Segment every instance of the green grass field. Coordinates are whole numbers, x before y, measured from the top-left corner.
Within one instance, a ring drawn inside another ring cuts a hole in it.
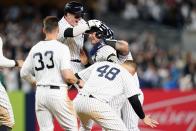
[[[15,125],[12,131],[25,131],[25,106],[24,108],[25,104],[24,93],[20,92],[10,92],[12,93],[8,93],[11,103],[14,113],[15,123]]]

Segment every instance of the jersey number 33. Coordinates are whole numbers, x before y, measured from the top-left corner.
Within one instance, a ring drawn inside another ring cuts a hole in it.
[[[49,68],[47,69],[54,68],[53,53],[53,51],[45,51],[47,52],[43,52],[45,53],[43,54],[39,52],[38,52],[33,55],[33,59],[35,60],[35,70],[38,71],[43,70],[45,68]]]

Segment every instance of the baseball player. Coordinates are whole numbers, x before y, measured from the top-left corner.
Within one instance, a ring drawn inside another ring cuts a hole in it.
[[[72,2],[67,3],[64,8],[64,15],[59,22],[59,29],[58,40],[65,44],[69,47],[71,55],[71,65],[72,69],[74,72],[75,73],[85,68],[85,66],[83,66],[87,63],[81,63],[80,56],[81,53],[84,53],[83,46],[84,41],[84,37],[83,33],[87,30],[89,30],[92,26],[98,27],[101,25],[101,21],[97,20],[90,20],[86,22],[83,18],[83,17],[85,13],[84,8],[82,4],[74,1],[70,1]]]
[[[86,32],[89,33],[89,37],[91,42],[94,46],[90,53],[93,62],[104,61],[108,61],[118,63],[122,63],[127,60],[131,60],[133,59],[131,54],[129,51],[128,44],[126,41],[120,40],[108,40],[108,38],[112,38],[113,34],[111,30],[104,24],[98,28],[96,27],[90,28],[92,29]],[[131,106],[127,100],[122,107],[120,106],[115,106],[119,103],[121,103],[121,99],[122,98],[118,97],[112,101],[111,106],[114,106],[114,104],[117,111],[122,118],[127,128],[132,131],[137,131],[139,130],[138,125],[139,119],[138,117]],[[135,84],[136,83],[138,88],[140,87],[138,77],[136,72],[134,75]],[[141,93],[141,94],[139,97],[141,103],[143,104],[143,93]],[[89,125],[91,125],[91,122],[89,122]]]
[[[13,127],[15,122],[14,121],[14,117],[12,107],[10,103],[10,101],[5,89],[1,83],[0,84],[0,131],[11,131]],[[0,38],[0,67],[21,67],[23,63],[23,61],[21,60],[10,60],[4,57],[3,54],[2,50],[3,44],[1,37]]]
[[[134,79],[132,75],[133,71],[132,61],[127,60],[121,65],[105,61],[106,62],[98,62],[80,72],[77,73],[78,77],[85,81],[84,87],[82,89],[79,93],[74,100],[74,106],[81,121],[85,129],[86,130],[90,130],[87,125],[90,119],[94,120],[97,124],[101,125],[105,130],[120,131],[128,131],[128,130],[119,115],[113,109],[109,104],[114,97],[122,95],[123,97],[129,101],[133,107],[134,110],[140,119],[142,119],[144,123],[152,127],[156,127],[158,123],[154,120],[144,114],[141,104],[138,98],[138,95],[141,94],[141,90],[137,86],[134,81]],[[104,83],[101,85],[98,83]]]
[[[33,46],[28,55],[23,65],[20,73],[22,78],[26,79],[28,81],[33,81],[33,79],[29,79],[30,75],[35,75],[36,87],[37,85],[36,94],[36,114],[39,126],[41,131],[53,131],[53,117],[55,117],[60,124],[63,129],[71,131],[77,131],[78,129],[76,114],[73,106],[72,102],[67,95],[67,84],[73,84],[77,82],[77,78],[76,78],[71,70],[70,59],[70,55],[69,48],[65,45],[56,40],[59,29],[58,24],[58,19],[53,16],[49,16],[44,19],[43,24],[44,25],[43,30],[46,36],[45,40],[41,41],[34,46]]]

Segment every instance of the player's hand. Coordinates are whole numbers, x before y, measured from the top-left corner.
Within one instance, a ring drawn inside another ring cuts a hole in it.
[[[24,62],[23,60],[16,60],[17,64],[18,65],[16,66],[21,68]]]
[[[82,64],[84,65],[88,64],[88,58],[85,52],[83,51],[85,50],[81,50],[80,53],[80,59]]]
[[[90,20],[87,22],[89,26],[89,28],[94,27],[100,28],[99,27],[101,26],[102,22],[98,20],[94,19],[92,20]]]
[[[150,115],[149,115],[145,116],[145,118],[143,120],[144,123],[149,126],[153,128],[153,127],[157,127],[157,126],[159,123],[155,120],[151,118],[150,119]]]

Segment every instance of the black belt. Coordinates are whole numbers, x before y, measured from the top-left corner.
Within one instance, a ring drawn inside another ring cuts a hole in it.
[[[90,95],[83,94],[79,93],[79,95],[86,96],[84,97],[94,98],[102,102],[108,103],[108,101],[97,98],[90,94]]]
[[[61,89],[59,88],[61,87],[57,86],[50,85],[50,89]]]
[[[94,96],[90,95],[88,96],[91,98],[96,98]]]
[[[79,63],[82,62],[78,59],[74,59],[70,61]]]
[[[79,94],[80,95],[84,96],[88,96],[90,98],[96,98],[92,95]]]
[[[50,87],[50,89],[60,89],[60,86],[48,85],[37,85],[37,86]]]

